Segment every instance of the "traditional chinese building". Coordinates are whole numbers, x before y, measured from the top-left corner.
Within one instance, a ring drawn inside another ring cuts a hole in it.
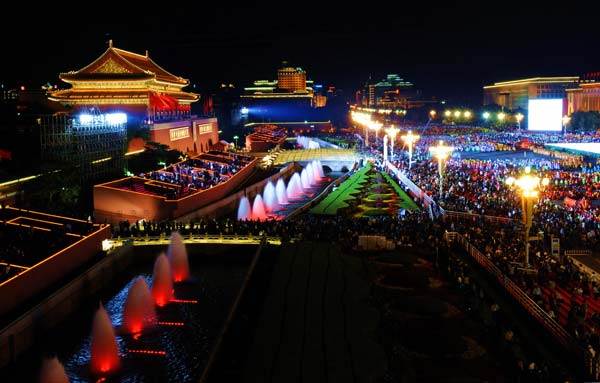
[[[158,65],[149,56],[147,50],[145,56],[114,47],[111,40],[108,48],[103,54],[90,64],[79,70],[60,74],[58,78],[71,85],[71,88],[52,92],[49,98],[77,109],[82,106],[86,107],[95,106],[99,107],[102,112],[112,112],[116,111],[128,113],[129,122],[135,116],[145,120],[156,121],[167,118],[189,116],[191,103],[200,99],[197,94],[186,92],[181,89],[190,84],[188,80],[170,73]]]
[[[189,84],[189,80],[172,74],[154,62],[146,51],[145,56],[114,47],[111,39],[108,49],[93,62],[79,70],[59,74],[61,80],[71,85],[69,89],[62,89],[50,93],[49,99],[57,101],[71,109],[73,114],[85,112],[92,108],[100,113],[126,113],[128,129],[149,129],[149,140],[160,143],[181,151],[205,151],[218,142],[218,125],[215,118],[200,118],[191,114],[191,104],[199,100],[200,95],[182,90]],[[129,142],[128,151],[134,151],[144,147],[139,140]]]

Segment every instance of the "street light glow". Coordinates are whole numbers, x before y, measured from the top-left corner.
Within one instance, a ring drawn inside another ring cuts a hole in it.
[[[505,180],[505,183],[510,186],[516,185],[521,190],[523,217],[523,223],[525,227],[524,235],[525,245],[524,267],[528,267],[529,263],[529,234],[532,224],[533,200],[538,198],[538,189],[540,185],[548,185],[550,179],[546,178],[541,178],[531,174],[531,168],[528,166],[524,168],[524,173],[519,178],[509,177]]]
[[[412,161],[413,145],[420,137],[420,136],[416,134],[412,134],[412,130],[408,130],[407,134],[401,136],[402,140],[405,141],[408,146],[409,158],[409,170],[411,167]]]
[[[450,146],[445,146],[442,140],[440,140],[438,146],[433,146],[429,148],[430,152],[438,159],[439,183],[439,189],[440,199],[443,198],[442,188],[443,180],[443,160],[449,157],[450,153],[455,149]]]
[[[393,162],[394,156],[393,150],[394,148],[394,143],[396,136],[400,129],[396,128],[393,125],[388,128],[385,129],[386,132],[390,138],[391,157]]]

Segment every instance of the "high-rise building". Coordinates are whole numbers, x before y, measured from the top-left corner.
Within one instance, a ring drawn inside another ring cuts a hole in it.
[[[540,77],[500,82],[483,87],[483,106],[495,104],[510,110],[527,109],[529,100],[532,99],[567,99],[567,89],[576,87],[579,80],[579,76],[564,76],[562,77]]]
[[[388,74],[385,79],[374,83],[370,80],[366,83],[361,91],[359,105],[364,107],[394,109],[409,109],[416,106],[415,102],[421,99],[421,91],[414,89],[414,85],[410,82],[405,80],[396,74]]]
[[[298,67],[297,68],[291,67],[285,67],[278,69],[278,88],[290,92],[302,91],[306,91],[307,86],[306,73],[304,70]]]
[[[277,70],[278,80],[255,80],[253,86],[244,88],[244,92],[241,96],[242,106],[248,109],[248,122],[296,121],[310,119],[311,112],[314,108],[323,106],[323,98],[315,99],[313,89],[313,80],[306,80],[306,72],[300,68],[291,67],[284,62],[282,68]]]

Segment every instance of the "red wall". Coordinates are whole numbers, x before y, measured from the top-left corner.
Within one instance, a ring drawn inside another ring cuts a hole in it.
[[[210,188],[177,200],[166,200],[165,197],[135,192],[118,188],[129,182],[129,178],[122,179],[94,186],[93,191],[95,221],[101,223],[117,223],[124,220],[135,221],[142,219],[159,221],[177,218],[216,201],[228,195],[244,181],[253,171],[259,159],[255,159],[234,175],[228,181]],[[142,182],[148,182],[152,180],[134,177]]]
[[[110,226],[104,225],[97,230],[97,231],[41,262],[15,277],[8,280],[0,285],[0,316],[4,315],[15,308],[20,304],[39,293],[65,276],[98,254],[102,249],[102,240],[110,238],[111,234]]]
[[[215,145],[219,142],[218,129],[218,122],[216,118],[191,118],[193,119],[182,120],[153,124],[150,131],[150,141],[158,142],[183,152],[194,152],[198,153],[208,151],[211,145]],[[206,125],[210,125],[210,131],[205,131]],[[183,133],[187,127],[187,137],[184,137]]]

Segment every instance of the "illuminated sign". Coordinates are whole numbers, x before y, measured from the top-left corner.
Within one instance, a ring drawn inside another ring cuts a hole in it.
[[[198,125],[198,130],[200,134],[209,133],[213,132],[212,131],[212,125],[210,124],[200,124],[202,125]]]
[[[180,128],[169,129],[170,140],[173,141],[190,137],[189,127],[182,127]]]
[[[127,121],[127,117],[125,113],[110,113],[106,114],[101,114],[97,115],[89,114],[79,114],[79,124],[84,126],[98,124],[103,124],[114,125],[125,124]]]

